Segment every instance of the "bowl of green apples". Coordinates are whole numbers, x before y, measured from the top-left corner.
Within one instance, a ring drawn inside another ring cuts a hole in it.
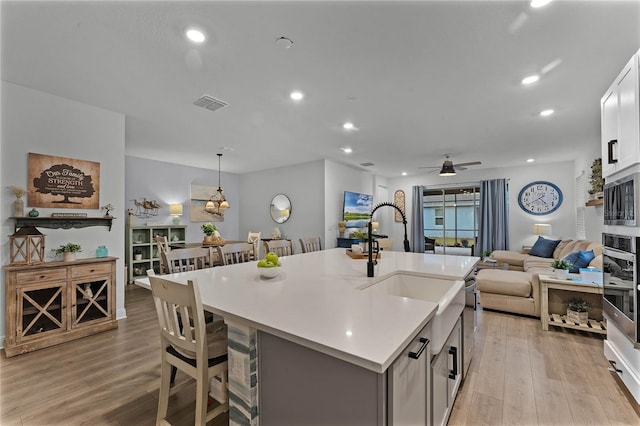
[[[276,253],[272,252],[268,252],[263,259],[258,261],[257,266],[260,272],[261,277],[266,278],[274,278],[280,273],[281,269],[281,264],[278,257]]]

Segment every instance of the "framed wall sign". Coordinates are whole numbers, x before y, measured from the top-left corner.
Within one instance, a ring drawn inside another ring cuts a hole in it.
[[[28,153],[28,206],[35,207],[67,208],[82,209],[99,209],[100,169],[100,163],[95,162],[33,153]]]
[[[403,190],[396,190],[394,193],[394,204],[396,204],[404,213],[405,211],[405,194]],[[402,216],[398,211],[394,209],[394,218],[395,222],[402,222]]]
[[[562,192],[558,186],[550,182],[544,181],[535,181],[524,186],[521,190],[518,196],[518,203],[521,209],[530,214],[535,215],[544,215],[549,214],[557,210],[563,202],[563,196]]]

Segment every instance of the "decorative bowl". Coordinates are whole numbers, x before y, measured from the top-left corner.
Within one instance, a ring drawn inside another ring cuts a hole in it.
[[[274,267],[258,267],[261,277],[266,278],[273,278],[277,276],[281,271],[282,267],[278,266]]]

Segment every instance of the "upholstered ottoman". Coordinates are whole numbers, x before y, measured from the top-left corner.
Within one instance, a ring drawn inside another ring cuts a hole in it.
[[[483,308],[499,310],[533,316],[540,315],[536,313],[536,306],[538,297],[534,297],[531,273],[517,271],[490,269],[481,269],[476,276],[477,288],[480,294],[480,303]]]

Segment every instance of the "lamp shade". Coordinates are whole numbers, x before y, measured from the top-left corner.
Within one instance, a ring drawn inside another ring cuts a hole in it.
[[[372,230],[375,231],[379,228],[379,222],[375,221],[372,221]]]
[[[183,213],[183,205],[181,204],[170,204],[169,207],[169,214],[172,215],[182,215]]]
[[[552,226],[549,224],[534,224],[533,231],[535,235],[547,236],[551,235],[552,230]]]

